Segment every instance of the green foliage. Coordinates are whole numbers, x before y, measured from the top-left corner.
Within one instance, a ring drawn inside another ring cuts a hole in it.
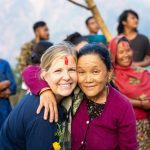
[[[25,93],[25,91],[21,89],[22,80],[21,75],[19,71],[18,64],[12,69],[14,74],[17,86],[17,90],[16,95],[10,97],[12,105],[16,105],[17,102],[22,98]]]
[[[58,123],[57,124],[57,131],[55,132],[55,136],[57,136],[60,142],[62,139],[62,125]]]

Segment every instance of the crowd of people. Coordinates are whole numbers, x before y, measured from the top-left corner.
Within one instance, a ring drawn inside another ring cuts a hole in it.
[[[43,21],[36,22],[33,26],[33,30],[35,34],[35,38],[22,46],[19,58],[19,68],[22,79],[22,86],[26,93],[25,95],[12,110],[9,97],[16,93],[16,83],[11,69],[9,64],[6,60],[0,59],[0,150],[54,150],[116,150],[150,150],[150,58],[150,46],[149,39],[144,35],[138,32],[139,15],[132,10],[124,10],[118,19],[117,35],[108,43],[105,36],[100,33],[100,29],[95,18],[92,16],[86,19],[85,24],[89,32],[89,35],[82,35],[77,31],[64,38],[62,42],[55,44],[49,42],[49,30],[47,24]]]

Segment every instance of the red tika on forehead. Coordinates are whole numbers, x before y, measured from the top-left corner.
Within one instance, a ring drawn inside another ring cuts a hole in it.
[[[125,47],[126,46],[126,42],[122,41],[124,42],[120,42],[122,43],[122,47]]]
[[[65,56],[65,65],[68,65],[68,58],[69,57]]]

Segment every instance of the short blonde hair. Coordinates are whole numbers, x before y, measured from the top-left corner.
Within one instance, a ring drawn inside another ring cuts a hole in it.
[[[61,56],[68,55],[72,55],[77,63],[77,53],[75,49],[71,44],[66,42],[62,42],[62,43],[57,44],[47,49],[45,53],[43,54],[41,58],[41,62],[40,66],[42,70],[48,71],[51,66],[53,61],[57,58]]]

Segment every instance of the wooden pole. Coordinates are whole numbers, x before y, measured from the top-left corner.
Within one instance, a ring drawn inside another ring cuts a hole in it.
[[[93,15],[97,21],[99,26],[100,26],[100,28],[102,32],[105,36],[108,42],[111,42],[109,41],[113,38],[112,37],[106,25],[105,24],[103,19],[100,13],[97,8],[95,3],[94,0],[86,0],[86,2]]]

